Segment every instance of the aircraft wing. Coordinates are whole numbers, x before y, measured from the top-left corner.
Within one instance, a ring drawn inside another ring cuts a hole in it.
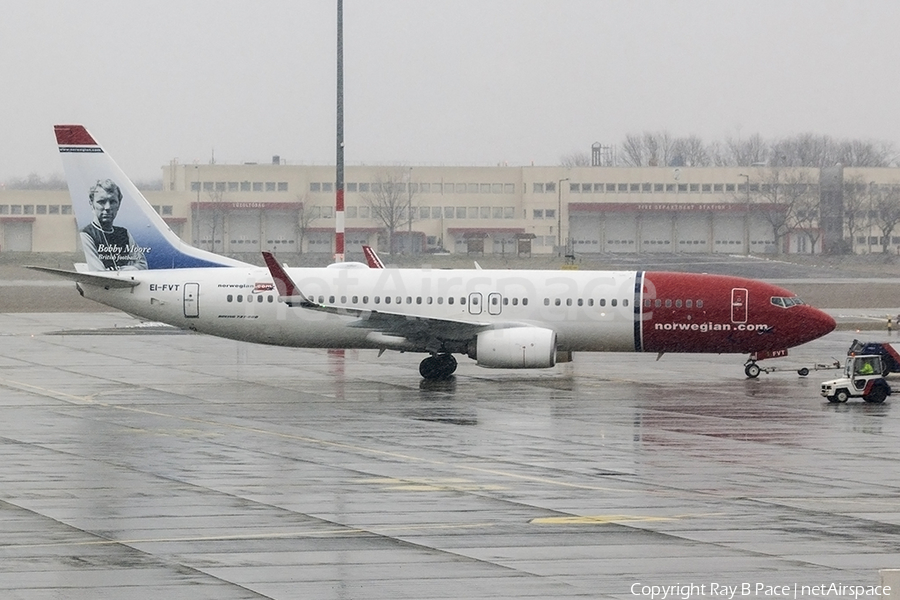
[[[51,274],[58,276],[80,283],[108,288],[128,288],[138,286],[141,282],[132,278],[128,278],[121,272],[110,272],[110,274],[105,274],[101,271],[95,272],[81,272],[47,267],[35,266],[26,266],[26,268]]]
[[[436,338],[444,340],[469,340],[478,333],[487,329],[497,329],[526,326],[523,322],[493,323],[412,315],[403,313],[348,306],[319,304],[315,302],[303,294],[271,253],[263,252],[264,258],[269,269],[282,300],[290,306],[297,306],[307,309],[333,314],[358,317],[357,321],[351,322],[348,326],[368,329],[389,335],[403,337],[409,340],[428,338]]]

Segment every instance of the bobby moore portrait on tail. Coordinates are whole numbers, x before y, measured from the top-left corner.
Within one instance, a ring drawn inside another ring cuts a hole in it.
[[[144,252],[150,250],[139,247],[127,229],[113,224],[121,205],[122,195],[120,188],[110,178],[103,181],[98,181],[91,187],[88,195],[91,207],[94,213],[94,219],[82,229],[80,238],[87,263],[91,270],[142,270],[148,268]]]
[[[76,265],[76,270],[40,269],[73,280],[83,296],[134,315],[215,336],[259,343],[310,348],[358,348],[423,354],[418,373],[427,380],[451,377],[457,367],[457,355],[467,356],[484,368],[548,368],[578,352],[729,353],[748,355],[743,365],[749,377],[758,375],[757,359],[785,354],[787,349],[821,337],[835,328],[834,320],[785,289],[757,280],[718,275],[643,271],[459,270],[372,268],[360,263],[336,263],[324,268],[288,268],[264,251],[265,268],[195,248],[177,237],[127,177],[81,125],[58,125],[55,129],[79,229],[91,239],[84,244],[87,264]],[[100,235],[114,236],[116,246],[126,243],[129,265],[120,260],[111,265],[90,256],[91,246],[109,249],[111,238]],[[84,200],[84,190],[96,187],[90,206]],[[111,225],[117,213],[125,233]]]

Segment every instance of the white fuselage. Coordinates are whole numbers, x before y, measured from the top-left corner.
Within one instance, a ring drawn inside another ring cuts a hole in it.
[[[371,269],[350,264],[319,268],[287,269],[291,277],[308,299],[324,306],[348,308],[348,314],[331,314],[282,303],[267,268],[240,267],[160,270],[117,273],[119,278],[140,280],[140,284],[132,288],[108,289],[80,284],[86,297],[141,317],[213,335],[262,343],[299,347],[346,348],[392,348],[391,340],[373,333],[372,327],[359,327],[365,310],[479,324],[513,323],[545,327],[556,331],[559,350],[600,351],[635,351],[635,271],[558,271]],[[399,344],[397,349],[425,350]]]

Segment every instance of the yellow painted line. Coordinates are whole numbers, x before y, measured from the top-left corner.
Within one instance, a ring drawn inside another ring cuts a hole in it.
[[[92,396],[78,396],[41,387],[21,382],[0,378],[0,385],[14,390],[36,393],[56,399],[69,402],[86,403],[92,403]]]
[[[709,513],[705,514],[663,516],[643,515],[623,515],[619,514],[609,515],[577,516],[545,517],[532,519],[529,523],[543,525],[574,525],[597,524],[611,524],[645,522],[651,522],[672,521],[705,516],[719,516],[725,513]]]
[[[529,523],[544,525],[567,525],[590,524],[604,524],[617,523],[640,522],[666,521],[677,520],[677,517],[663,517],[628,515],[599,515],[595,516],[548,517],[532,519]]]
[[[287,539],[300,539],[320,536],[353,535],[372,535],[376,536],[395,535],[425,531],[477,528],[481,529],[494,526],[494,523],[483,522],[467,524],[441,524],[403,525],[375,530],[352,528],[344,528],[274,533],[256,533],[218,536],[195,536],[123,539],[124,540],[108,539],[84,541],[29,544],[0,544],[0,552],[7,549],[68,547],[87,546],[132,545],[155,543],[188,543],[226,541]]]

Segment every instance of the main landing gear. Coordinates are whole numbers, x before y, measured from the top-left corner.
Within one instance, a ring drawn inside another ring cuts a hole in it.
[[[449,378],[455,371],[457,367],[457,361],[452,354],[446,353],[444,354],[436,354],[428,357],[421,361],[419,368],[420,375],[427,380],[439,380]]]
[[[762,370],[756,363],[757,362],[750,360],[745,365],[745,375],[749,378],[757,378]]]

